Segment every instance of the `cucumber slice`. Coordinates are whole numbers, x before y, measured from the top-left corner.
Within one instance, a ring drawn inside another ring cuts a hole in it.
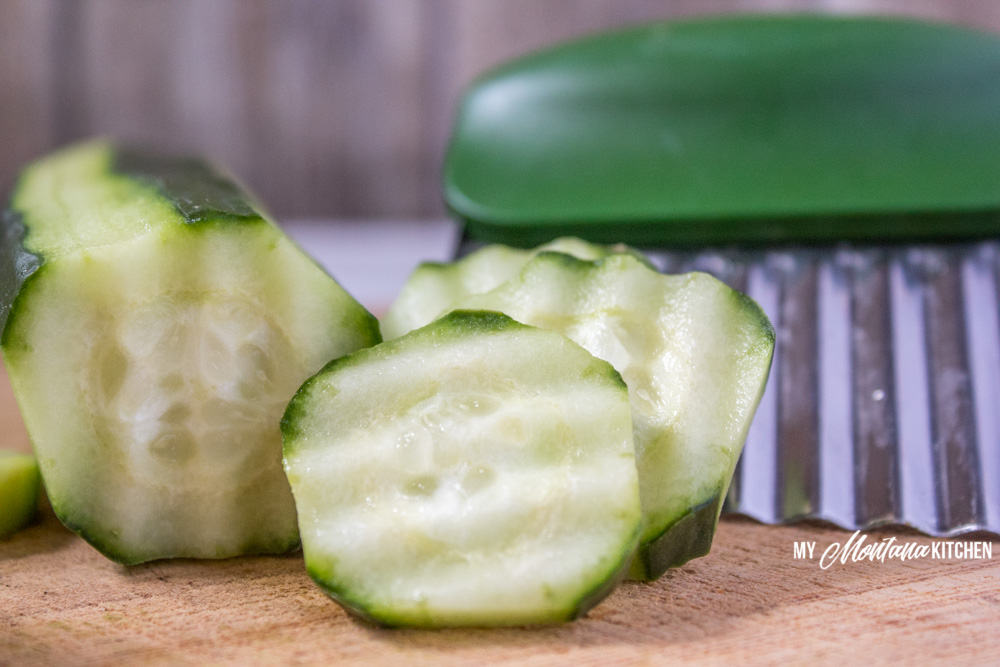
[[[637,542],[641,519],[627,391],[617,371],[557,333],[524,326],[497,312],[455,312],[421,330],[334,361],[302,387],[291,402],[282,422],[286,471],[296,499],[306,565],[311,576],[328,594],[355,612],[382,624],[423,626],[510,625],[564,621],[580,615],[608,594],[627,565]]]
[[[504,312],[518,321],[562,333],[598,357],[611,363],[627,382],[631,402],[644,518],[642,545],[630,576],[642,579],[656,578],[667,569],[708,552],[722,503],[768,375],[774,344],[774,331],[762,310],[750,299],[707,274],[663,275],[629,255],[612,255],[597,261],[583,261],[566,254],[541,253],[526,264],[520,274],[489,293],[469,296],[452,305],[457,308],[489,309]]]
[[[467,295],[487,292],[516,275],[527,261],[539,253],[547,251],[561,252],[583,259],[598,259],[614,253],[629,253],[644,262],[649,262],[640,252],[621,244],[607,246],[593,244],[574,237],[562,237],[530,250],[518,249],[498,244],[486,246],[453,263],[424,262],[416,268],[381,322],[382,332],[386,339],[394,338],[431,322],[451,304]]]
[[[33,456],[7,451],[0,451],[0,539],[7,537],[28,525],[36,515],[39,489],[39,474],[37,464]]]
[[[328,359],[379,341],[377,322],[276,227],[236,185],[203,162],[124,151],[101,141],[67,148],[30,166],[22,175],[6,217],[1,262],[3,348],[8,369],[56,516],[107,556],[127,564],[165,557],[227,557],[245,553],[285,552],[298,544],[294,503],[281,467],[280,415],[296,388]]]

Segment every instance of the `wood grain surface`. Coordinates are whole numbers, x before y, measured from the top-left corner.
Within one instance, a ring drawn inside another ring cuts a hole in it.
[[[1000,542],[993,541],[993,560],[922,560],[837,564],[824,571],[815,560],[793,559],[794,540],[817,541],[817,554],[833,542],[844,543],[851,533],[817,524],[771,527],[735,517],[722,520],[711,554],[648,584],[626,582],[583,619],[557,627],[428,631],[380,629],[351,617],[313,585],[298,554],[281,557],[248,557],[217,561],[172,560],[126,568],[107,560],[69,531],[45,508],[36,524],[0,543],[0,665],[62,664],[361,663],[406,665],[492,663],[542,664],[687,663],[826,663],[865,660],[877,665],[891,661],[994,664],[1000,652]],[[28,450],[28,442],[5,376],[0,376],[0,429],[5,446]],[[893,535],[899,540],[930,544],[933,540],[905,530],[867,532],[869,542]]]

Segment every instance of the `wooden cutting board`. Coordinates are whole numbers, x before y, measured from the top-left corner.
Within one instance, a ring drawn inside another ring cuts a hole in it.
[[[651,584],[625,583],[583,619],[557,627],[429,631],[380,629],[354,619],[316,588],[306,574],[300,556],[239,558],[220,561],[164,561],[128,568],[110,562],[64,528],[47,508],[37,524],[0,543],[0,665],[143,663],[382,663],[395,665],[512,662],[520,664],[648,662],[722,663],[831,662],[852,658],[879,663],[897,659],[992,663],[1000,653],[1000,541],[992,541],[992,560],[931,560],[838,563],[825,570],[818,565],[818,554],[834,542],[845,543],[851,533],[817,524],[771,527],[735,517],[722,520],[711,555],[688,564]],[[4,446],[28,450],[28,441],[4,374],[0,378],[0,431]],[[933,540],[905,530],[867,532],[868,542],[888,537],[930,545]],[[793,541],[816,541],[816,559],[794,560]]]

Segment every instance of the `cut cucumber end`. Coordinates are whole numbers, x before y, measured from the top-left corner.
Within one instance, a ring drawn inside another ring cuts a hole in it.
[[[24,281],[2,285],[9,300],[2,347],[10,378],[38,459],[53,509],[61,521],[113,560],[128,564],[169,557],[223,558],[248,553],[281,553],[298,545],[294,502],[281,465],[280,416],[300,383],[330,358],[379,342],[377,321],[274,225],[257,213],[249,197],[203,162],[183,159],[123,157],[115,147],[98,141],[59,152],[26,169],[12,201],[27,234],[16,238],[41,263]]]
[[[383,625],[428,627],[518,625],[560,622],[577,617],[603,598],[625,570],[638,541],[641,517],[627,392],[616,370],[560,335],[520,324],[499,313],[456,311],[420,330],[334,361],[303,385],[290,404],[282,422],[286,471],[295,496],[307,570],[322,589],[356,614]]]
[[[36,516],[40,486],[40,480],[37,462],[33,456],[7,451],[0,451],[0,539],[6,538],[30,524]]]

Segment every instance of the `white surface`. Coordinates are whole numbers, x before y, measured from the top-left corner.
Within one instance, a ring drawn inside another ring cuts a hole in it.
[[[422,261],[450,261],[458,240],[459,225],[451,220],[322,220],[293,220],[281,223],[285,231],[320,263],[349,292],[376,316],[381,316],[393,301],[412,270]]]

